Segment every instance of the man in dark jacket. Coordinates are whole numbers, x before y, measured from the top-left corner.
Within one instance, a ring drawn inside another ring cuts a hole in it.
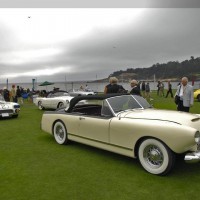
[[[138,82],[137,81],[133,79],[133,81],[132,79],[130,83],[132,90],[131,89],[130,94],[139,95],[141,96],[140,89],[138,86]]]
[[[3,92],[4,100],[7,102],[11,101],[10,100],[9,90],[5,87],[4,86]]]
[[[170,82],[169,80],[168,83],[168,88],[166,96],[166,99],[168,97],[169,93],[171,94],[171,98],[173,98],[172,87],[171,83]]]
[[[126,93],[126,90],[122,87],[124,86],[118,85],[118,79],[115,77],[110,77],[109,82],[111,83],[107,85],[106,85],[104,89],[104,94],[117,93]]]

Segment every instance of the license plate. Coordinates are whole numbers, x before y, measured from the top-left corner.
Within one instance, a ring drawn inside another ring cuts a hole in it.
[[[2,113],[2,117],[9,117],[9,114],[7,113]]]

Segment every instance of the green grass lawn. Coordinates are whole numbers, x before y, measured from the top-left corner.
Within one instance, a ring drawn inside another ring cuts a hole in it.
[[[144,171],[137,160],[73,142],[67,146],[58,145],[54,140],[52,136],[40,130],[40,124],[42,113],[35,105],[26,102],[24,106],[22,106],[20,116],[16,119],[0,120],[0,200],[130,200],[134,199],[141,200],[170,199],[174,200],[199,199],[200,164],[185,164],[182,159],[177,160],[174,170],[168,176],[162,177],[150,174]],[[166,98],[160,97],[153,93],[152,95],[154,108],[156,108],[176,110],[176,106],[170,97]],[[200,102],[196,102],[190,112],[200,113]]]
[[[169,96],[168,94],[168,98],[157,96],[156,92],[154,90],[151,94],[151,97],[154,99],[148,103],[153,104],[154,108],[164,109],[171,110],[176,110],[176,108],[177,108],[175,103],[174,102],[174,98],[171,98],[170,94]],[[194,104],[190,109],[190,113],[200,113],[200,102],[196,102],[198,101],[196,100],[195,99]],[[175,94],[175,90],[174,89],[173,94]]]

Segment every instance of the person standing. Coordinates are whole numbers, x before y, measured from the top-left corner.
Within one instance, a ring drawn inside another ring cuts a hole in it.
[[[161,80],[160,82],[159,89],[159,95],[162,97],[164,97],[164,84]]]
[[[171,94],[171,98],[173,98],[172,87],[171,83],[170,82],[169,80],[168,83],[168,88],[166,96],[166,99],[168,97],[169,93]]]
[[[181,98],[180,99],[177,105],[177,110],[180,111],[189,112],[190,107],[193,105],[194,101],[193,91],[193,87],[192,86],[188,84],[188,79],[187,77],[183,77],[181,80],[181,84],[177,87],[177,90],[175,96],[177,95]]]
[[[22,91],[22,87],[21,89],[18,85],[17,87],[16,94],[17,98],[17,102],[20,104],[23,104]]]
[[[116,93],[120,93],[120,90],[124,90],[125,92],[125,89],[120,85],[118,85],[118,79],[115,77],[110,77],[109,82],[109,84],[105,86],[104,90],[104,94]]]
[[[6,102],[9,102],[10,100],[9,91],[6,86],[5,88],[4,86],[3,91],[3,95]]]
[[[137,81],[133,79],[133,81],[132,79],[130,83],[132,90],[131,88],[130,94],[136,95],[140,95],[141,97],[140,88],[138,86],[138,82]]]
[[[143,98],[145,98],[145,93],[146,87],[145,89],[146,85],[145,81],[142,81],[141,88]]]
[[[160,81],[158,81],[157,86],[157,94],[159,97],[160,89]]]
[[[145,88],[146,96],[147,97],[145,98],[150,99],[150,86],[148,81]]]
[[[12,85],[12,88],[10,92],[10,96],[11,98],[10,97],[11,102],[17,102],[16,92],[15,87],[15,85]]]

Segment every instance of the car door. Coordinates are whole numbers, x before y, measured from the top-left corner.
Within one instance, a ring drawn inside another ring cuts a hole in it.
[[[59,98],[58,97],[54,97],[50,99],[49,104],[49,108],[54,109],[56,109],[59,101]]]
[[[109,126],[111,119],[111,118],[96,117],[90,116],[80,116],[79,119],[79,124],[78,135],[84,138],[87,138],[92,140],[99,141],[107,143],[109,143]]]
[[[42,101],[42,106],[45,108],[50,108],[51,98],[44,98]]]

